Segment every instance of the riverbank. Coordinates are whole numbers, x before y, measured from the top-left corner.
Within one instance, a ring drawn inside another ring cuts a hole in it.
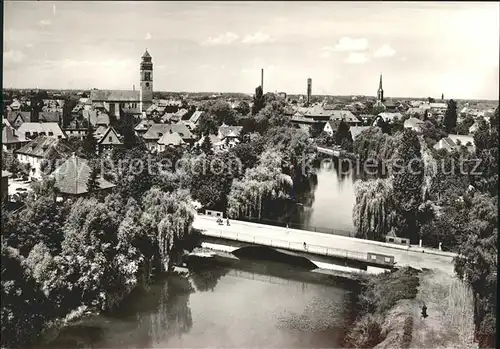
[[[434,348],[477,348],[477,343],[474,343],[473,304],[472,294],[469,288],[455,277],[439,270],[428,270],[420,271],[410,268],[403,268],[394,272],[373,276],[366,276],[362,283],[362,290],[358,297],[358,306],[362,312],[354,324],[346,339],[346,345],[352,347],[371,347],[380,349],[433,347]],[[427,307],[427,318],[422,318],[421,311],[424,303]]]

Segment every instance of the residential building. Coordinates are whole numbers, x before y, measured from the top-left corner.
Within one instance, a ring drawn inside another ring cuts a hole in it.
[[[197,125],[201,116],[203,112],[198,110],[191,115],[191,116],[189,120],[191,122],[196,125]]]
[[[55,180],[55,187],[59,190],[58,194],[62,197],[69,198],[82,196],[88,193],[88,184],[91,173],[91,169],[86,159],[80,158],[73,153],[67,160],[54,170],[54,171],[51,175]],[[97,190],[102,191],[110,191],[115,185],[98,176],[96,181],[97,183]]]
[[[212,149],[217,152],[218,151],[222,151],[224,148],[225,142],[220,140],[216,135],[212,134],[208,135],[208,136],[212,144]],[[203,135],[196,143],[197,146],[201,147],[207,136]]]
[[[351,126],[349,129],[349,130],[351,134],[352,139],[354,140],[358,137],[360,133],[370,128],[372,126]]]
[[[98,136],[97,142],[98,152],[99,154],[108,153],[113,149],[122,147],[123,143],[120,139],[120,137],[116,131],[113,127],[108,127],[103,134]]]
[[[147,131],[154,123],[154,121],[153,120],[143,119],[135,126],[134,130],[137,136],[143,136]]]
[[[12,152],[22,147],[22,145],[30,141],[30,140],[23,137],[19,137],[16,130],[8,125],[4,125],[2,128],[2,149],[8,152]]]
[[[404,121],[404,128],[408,128],[420,133],[421,131],[422,133],[422,128],[421,128],[424,123],[423,121],[414,117],[410,117],[410,118]]]
[[[243,128],[242,126],[231,126],[224,124],[219,127],[217,137],[221,140],[223,140],[228,139],[230,143],[231,142],[240,137],[241,132]]]
[[[342,120],[351,126],[358,126],[362,124],[362,123],[351,111],[345,110],[332,110],[328,112],[332,113],[329,119],[330,120],[337,120],[341,121]]]
[[[469,135],[459,135],[449,134],[448,136],[441,139],[434,145],[434,149],[443,149],[450,150],[459,148],[461,146],[466,146],[468,150],[472,152],[475,150],[475,146],[473,137]]]
[[[21,125],[17,130],[16,134],[22,139],[33,139],[39,136],[47,136],[62,139],[68,138],[66,136],[60,127],[59,124],[51,122],[44,123],[34,122],[26,122]]]
[[[178,124],[160,124],[156,123],[151,125],[147,131],[142,135],[143,140],[144,140],[147,147],[150,151],[154,150],[156,148],[158,140],[159,140],[164,136],[162,135],[169,133],[171,129],[173,132],[177,132],[184,142],[190,144],[194,144],[195,138],[186,125],[180,123]]]
[[[383,112],[383,113],[378,114],[373,123],[374,126],[377,125],[379,117],[380,119],[381,117],[383,121],[387,123],[392,123],[393,121],[402,119],[402,114],[398,112],[396,113]]]
[[[323,131],[327,133],[331,136],[333,136],[337,131],[341,121],[339,120],[328,120],[325,125],[323,129]]]
[[[42,172],[40,166],[43,160],[48,158],[48,155],[54,151],[58,159],[63,159],[68,157],[72,154],[72,149],[68,145],[61,143],[61,140],[53,137],[45,136],[40,136],[20,148],[14,152],[18,160],[22,163],[29,163],[32,169],[31,178],[37,179],[41,178]]]
[[[13,111],[7,112],[7,113],[6,117],[9,122],[11,126],[17,129],[18,128],[24,123],[31,122],[31,112],[24,111],[20,111],[16,110],[18,111]]]
[[[161,152],[165,150],[166,148],[171,147],[177,147],[186,145],[179,133],[173,131],[172,127],[168,133],[164,134],[157,142],[156,152]]]

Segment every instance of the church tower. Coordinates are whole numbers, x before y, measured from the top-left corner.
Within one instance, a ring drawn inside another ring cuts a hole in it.
[[[142,57],[142,60],[140,64],[140,108],[141,112],[145,112],[147,108],[152,105],[153,97],[153,67],[152,58],[146,49]]]
[[[377,100],[381,102],[385,101],[384,100],[384,93],[382,85],[382,74],[380,74],[379,89],[378,87],[377,94]]]

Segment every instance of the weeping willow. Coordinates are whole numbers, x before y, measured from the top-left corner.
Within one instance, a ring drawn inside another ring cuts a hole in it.
[[[394,209],[394,205],[392,199],[392,193],[393,191],[391,179],[376,179],[374,180],[362,181],[358,180],[355,185],[356,202],[353,211],[353,220],[357,231],[356,236],[362,238],[373,240],[382,240],[384,236],[391,233],[391,213]]]
[[[149,228],[150,233],[155,239],[157,243],[160,256],[163,267],[168,270],[170,263],[170,254],[176,242],[183,239],[191,232],[191,228],[195,213],[190,204],[190,198],[186,191],[182,190],[171,193],[162,192],[159,188],[151,188],[145,195],[143,199],[144,211],[141,218],[142,224]]]
[[[247,170],[244,177],[240,180],[234,180],[228,198],[228,213],[230,217],[252,216],[257,215],[260,219],[265,201],[288,197],[289,191],[293,184],[291,177],[282,173],[281,168],[282,157],[278,151],[271,149],[266,151],[261,155],[258,165],[254,168]]]

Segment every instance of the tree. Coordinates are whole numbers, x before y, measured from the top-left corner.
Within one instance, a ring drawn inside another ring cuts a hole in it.
[[[457,134],[464,135],[468,135],[469,133],[469,128],[473,125],[475,121],[473,117],[471,115],[467,115],[461,122],[459,122],[456,128],[456,130]]]
[[[213,134],[217,134],[218,130],[218,126],[214,117],[208,114],[204,113],[205,114],[202,114],[200,118],[198,127],[195,130],[200,136],[205,135]]]
[[[253,100],[252,111],[252,115],[256,115],[265,105],[265,99],[263,93],[262,87],[258,86],[255,90],[255,94]]]
[[[394,199],[396,203],[397,220],[396,218],[397,231],[400,235],[412,239],[416,239],[417,235],[417,218],[418,208],[422,201],[422,189],[424,172],[419,139],[414,131],[410,129],[405,129],[402,134],[401,142],[397,150],[397,154],[391,170],[393,174]]]
[[[92,124],[89,122],[87,130],[87,133],[83,141],[83,149],[85,156],[89,159],[95,158],[97,155],[96,156],[97,148],[97,141],[94,136],[94,130]]]
[[[133,117],[129,114],[125,114],[122,119],[122,122],[118,124],[115,128],[118,134],[123,135],[123,143],[125,149],[131,149],[136,146],[138,142],[134,129],[135,126]]]
[[[93,163],[89,163],[90,167],[90,175],[87,182],[87,191],[88,193],[92,193],[96,192],[99,188],[98,177],[98,170],[96,165],[92,162]]]
[[[391,214],[395,208],[393,200],[393,190],[391,180],[387,179],[377,179],[373,180],[365,181],[358,180],[355,185],[356,201],[353,211],[353,219],[356,230],[356,236],[365,239],[383,241],[384,237],[390,233],[392,228]]]
[[[469,216],[469,223],[465,228],[465,240],[460,246],[458,256],[455,260],[455,270],[458,276],[470,284],[475,295],[475,310],[476,334],[480,347],[495,347],[496,328],[497,272],[497,239],[498,233],[497,200],[487,195],[475,195],[472,200]]]
[[[455,131],[457,122],[457,106],[456,102],[452,99],[451,98],[448,102],[448,106],[443,120],[445,129],[448,134],[452,133]]]
[[[30,271],[26,268],[24,259],[15,249],[8,247],[2,243],[1,252],[1,302],[2,306],[1,317],[1,343],[2,347],[22,347],[28,345],[38,337],[47,321],[51,319],[51,306],[37,283],[31,275]]]
[[[249,105],[248,102],[244,101],[240,101],[236,107],[236,111],[242,116],[245,116],[249,114],[251,110]]]
[[[205,135],[202,142],[201,146],[201,150],[206,154],[213,154],[213,145],[209,135]]]

